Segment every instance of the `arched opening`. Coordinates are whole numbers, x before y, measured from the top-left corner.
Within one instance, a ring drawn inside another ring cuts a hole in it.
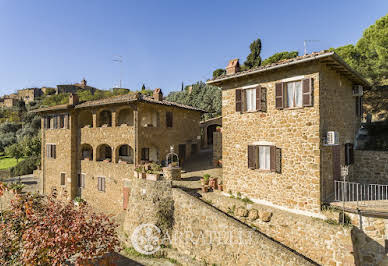
[[[104,110],[100,112],[98,116],[98,127],[111,127],[112,125],[112,113],[108,110]]]
[[[116,150],[117,150],[116,163],[127,163],[132,164],[133,162],[133,151],[131,147],[129,145],[125,144],[124,145],[120,145]]]
[[[92,112],[84,110],[86,111],[81,111],[79,115],[79,125],[81,128],[88,127],[93,127],[93,117]]]
[[[120,111],[118,117],[118,126],[125,125],[132,126],[133,124],[133,111],[131,109],[127,108]]]
[[[102,144],[97,147],[97,161],[107,161],[111,162],[112,160],[112,150],[110,146],[106,144]]]
[[[81,160],[88,160],[92,161],[93,159],[93,149],[91,145],[87,144],[82,144],[81,147]]]
[[[212,145],[213,143],[213,134],[216,130],[217,127],[220,127],[220,125],[214,124],[207,126],[207,143],[208,145]]]

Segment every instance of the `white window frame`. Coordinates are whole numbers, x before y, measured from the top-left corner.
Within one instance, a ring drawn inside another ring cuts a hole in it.
[[[302,80],[294,80],[285,83],[286,85],[284,89],[284,96],[286,108],[302,108],[303,106],[303,87]],[[296,95],[295,91],[296,91],[295,87],[296,83],[300,83],[300,98],[301,100],[300,105],[297,105],[296,99]],[[293,105],[291,106],[289,101],[288,90],[288,86],[289,84],[293,84],[292,88],[293,92],[293,99],[292,101]]]
[[[251,112],[256,111],[256,89],[252,89],[254,88],[250,89],[245,89],[245,92],[246,112]]]
[[[271,168],[271,150],[270,146],[266,145],[258,145],[258,147],[257,151],[259,154],[259,161],[258,163],[259,167],[257,167],[261,170],[264,170],[269,171]]]

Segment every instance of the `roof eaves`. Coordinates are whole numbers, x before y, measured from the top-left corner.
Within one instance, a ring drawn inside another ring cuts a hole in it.
[[[230,80],[231,79],[254,74],[267,71],[276,69],[288,66],[311,61],[322,58],[331,56],[332,55],[336,53],[332,52],[327,52],[325,53],[324,53],[305,58],[300,59],[298,60],[288,61],[284,63],[277,64],[262,68],[256,69],[258,70],[240,72],[233,75],[223,77],[218,79],[206,81],[208,82],[205,83],[210,84],[215,84],[226,80]]]

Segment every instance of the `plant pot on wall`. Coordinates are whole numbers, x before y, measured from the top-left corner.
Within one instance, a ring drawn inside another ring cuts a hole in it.
[[[156,173],[146,173],[146,179],[149,180],[154,181],[158,181],[160,178],[160,174]]]
[[[211,177],[209,181],[209,186],[214,190],[218,189],[217,188],[217,178],[215,177]]]

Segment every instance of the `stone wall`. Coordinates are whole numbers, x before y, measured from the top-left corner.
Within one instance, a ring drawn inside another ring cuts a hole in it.
[[[286,69],[254,76],[242,77],[238,80],[229,82],[223,86],[222,99],[223,137],[222,141],[223,155],[223,178],[226,188],[234,193],[240,192],[249,197],[285,207],[310,212],[319,213],[321,201],[320,194],[320,118],[319,114],[320,98],[319,76],[320,65],[316,63],[307,66],[301,65]],[[275,83],[287,78],[296,76],[302,76],[306,78],[314,78],[313,107],[279,110],[275,108]],[[253,170],[248,168],[248,145],[260,141],[266,141],[281,149],[281,174],[257,169]],[[235,102],[235,89],[254,84],[259,84],[267,89],[267,112],[236,113]]]
[[[345,161],[345,143],[354,143],[355,134],[360,125],[360,118],[356,114],[356,98],[352,96],[352,88],[353,84],[350,80],[325,66],[322,65],[320,77],[320,127],[320,135],[321,139],[325,138],[328,131],[336,131],[339,135],[339,147],[325,146],[323,142],[321,145],[321,200],[328,200],[333,193],[334,189],[333,155],[334,149],[339,149],[340,165],[344,165]]]
[[[245,223],[257,228],[261,232],[304,255],[310,258],[321,265],[353,265],[355,261],[353,253],[353,246],[351,234],[352,227],[344,227],[338,224],[330,224],[321,219],[296,214],[263,205],[243,202],[242,200],[221,195],[218,193],[204,193],[203,200],[207,201],[219,209],[235,217]],[[338,220],[339,213],[335,212],[331,218]]]
[[[220,159],[221,160],[222,158],[222,133],[220,132],[214,132],[213,135],[213,163],[216,167],[218,164]]]
[[[130,181],[130,194],[128,208],[124,225],[125,232],[130,236],[138,225],[146,223],[155,224],[169,232],[173,248],[198,260],[219,265],[249,265],[253,264],[268,265],[315,265],[312,261],[302,255],[244,224],[240,222],[202,201],[177,188],[171,188],[171,184],[167,182],[157,182],[134,179]]]
[[[360,183],[379,184],[388,184],[388,152],[382,151],[374,151],[358,150],[354,150],[354,158],[353,175],[349,177],[351,177],[351,181]]]

